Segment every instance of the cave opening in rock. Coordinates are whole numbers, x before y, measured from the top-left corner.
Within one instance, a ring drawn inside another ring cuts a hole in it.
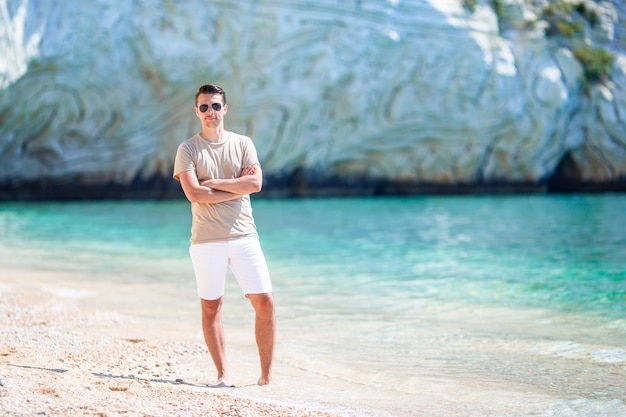
[[[571,152],[567,152],[562,158],[555,170],[552,176],[547,179],[547,191],[553,193],[574,192],[580,189],[582,181],[582,177],[580,168],[572,156]]]

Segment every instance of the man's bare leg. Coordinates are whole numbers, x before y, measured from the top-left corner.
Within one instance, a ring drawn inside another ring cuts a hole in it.
[[[261,376],[258,381],[258,385],[267,385],[271,383],[272,379],[272,368],[275,339],[276,326],[274,310],[274,301],[272,292],[263,294],[249,294],[248,296],[256,313],[255,326],[255,334],[260,358],[261,368]]]
[[[201,299],[202,321],[202,325],[205,342],[210,353],[217,371],[217,384],[231,385],[228,376],[226,365],[225,340],[221,317],[221,310],[223,297],[216,300],[209,300]]]

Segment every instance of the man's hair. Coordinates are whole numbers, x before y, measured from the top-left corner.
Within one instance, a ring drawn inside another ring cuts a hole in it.
[[[212,84],[205,84],[207,85],[202,85],[198,90],[195,96],[195,103],[197,107],[197,100],[199,95],[204,94],[208,94],[213,95],[217,94],[221,95],[223,100],[223,104],[225,105],[227,104],[226,99],[226,94],[224,90],[220,87],[216,85]]]

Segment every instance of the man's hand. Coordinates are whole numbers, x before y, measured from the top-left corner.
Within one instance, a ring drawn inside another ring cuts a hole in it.
[[[256,172],[257,166],[255,165],[251,165],[243,168],[242,171],[241,176],[250,175],[254,175]]]

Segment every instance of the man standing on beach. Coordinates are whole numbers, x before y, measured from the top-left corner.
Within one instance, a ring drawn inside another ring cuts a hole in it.
[[[249,194],[261,191],[262,185],[262,172],[254,145],[251,138],[224,130],[224,118],[228,109],[225,92],[221,87],[209,84],[201,86],[195,95],[195,113],[201,123],[202,131],[180,144],[177,151],[174,168],[174,178],[180,181],[187,199],[191,202],[192,218],[190,254],[197,283],[198,294],[201,298],[202,324],[205,341],[217,370],[217,386],[232,386],[226,366],[225,343],[221,314],[227,268],[231,269],[244,295],[248,297],[256,313],[255,332],[261,364],[261,375],[258,381],[259,386],[271,383],[275,332],[274,303],[270,278],[265,259],[261,249],[252,213]]]

